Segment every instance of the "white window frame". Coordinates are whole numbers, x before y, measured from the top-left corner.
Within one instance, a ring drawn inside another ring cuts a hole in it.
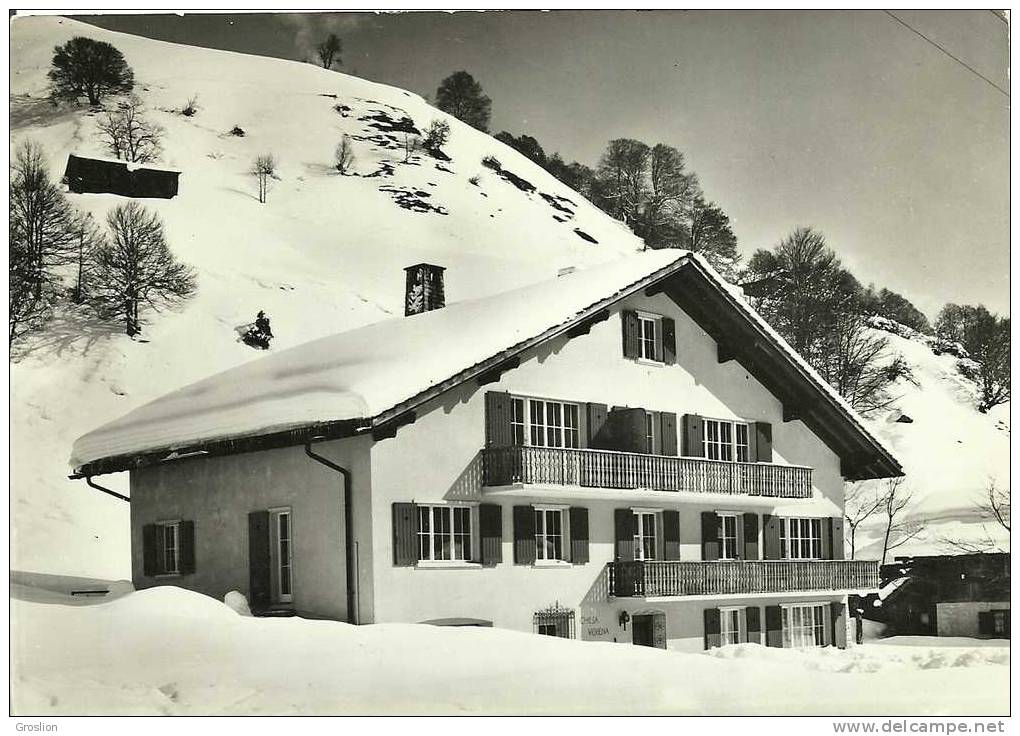
[[[173,576],[180,575],[180,521],[176,520],[156,522],[156,527],[160,529],[157,540],[158,545],[157,554],[158,571],[157,575],[164,575]],[[171,545],[166,544],[168,540],[173,540]],[[168,552],[172,553],[168,557]]]
[[[731,512],[716,512],[719,519],[719,560],[733,561],[741,559],[741,550],[743,531],[743,513]],[[726,534],[726,522],[731,519],[733,520],[733,535],[731,536]],[[730,538],[733,542],[733,555],[727,554],[726,543]]]
[[[658,454],[661,449],[659,442],[659,431],[658,422],[656,422],[656,414],[653,412],[646,412],[645,427],[645,437],[649,454]]]
[[[780,517],[781,558],[791,560],[817,560],[823,558],[822,539],[822,525],[823,519],[815,517]],[[808,554],[803,554],[806,547]]]
[[[560,505],[536,504],[532,506],[535,522],[535,565],[540,566],[570,564],[570,545],[569,522],[568,506]],[[555,557],[547,556],[546,546],[550,537],[558,536],[560,540],[559,556]],[[548,531],[548,515],[553,513],[559,514],[559,523],[560,531],[558,535],[550,535]]]
[[[747,639],[746,612],[746,606],[727,606],[719,608],[720,624],[720,646],[744,643]],[[736,618],[736,628],[732,626]]]
[[[662,521],[662,513],[661,509],[637,508],[632,508],[632,512],[635,516],[635,533],[632,538],[633,542],[633,559],[644,561],[661,559]],[[645,556],[645,548],[644,541],[651,540],[651,556]],[[648,533],[647,524],[647,517],[651,517],[651,534]]]
[[[417,546],[418,562],[424,566],[448,564],[474,564],[477,558],[476,544],[478,523],[477,514],[477,506],[471,504],[423,503],[416,503],[417,527],[416,542]],[[437,537],[444,538],[450,556],[446,558],[436,556]],[[444,510],[448,512],[448,524],[442,533],[437,531],[436,519]],[[464,532],[458,532],[458,518],[467,522],[467,538],[464,540]],[[422,517],[423,509],[429,519],[427,530],[423,530]],[[461,556],[457,556],[458,536],[461,542]],[[428,555],[423,555],[423,543]]]
[[[511,397],[511,430],[515,444],[526,446],[573,449],[579,449],[581,445],[581,415],[580,404],[573,402],[515,395]],[[557,423],[550,421],[557,410],[559,415]],[[541,421],[534,421],[536,409]]]
[[[293,515],[291,507],[269,508],[272,570],[271,579],[272,598],[274,603],[292,603],[294,586],[293,565],[293,546],[294,542]],[[281,522],[282,518],[286,518],[286,539],[281,534]],[[284,592],[283,580],[286,576],[288,591]]]
[[[804,648],[829,646],[830,642],[831,616],[829,603],[816,601],[799,603],[781,604],[781,617],[782,640],[784,648]],[[794,617],[799,619],[798,625],[794,626]],[[798,610],[796,616],[794,610]]]
[[[750,462],[750,423],[745,421],[711,418],[703,418],[703,456],[707,459],[726,462]],[[738,434],[743,433],[743,442],[739,442]],[[724,439],[724,426],[729,437]]]
[[[638,333],[638,360],[645,362],[660,364],[664,362],[662,315],[639,311],[637,315]],[[647,335],[647,330],[651,330],[651,354],[648,353],[649,343]]]

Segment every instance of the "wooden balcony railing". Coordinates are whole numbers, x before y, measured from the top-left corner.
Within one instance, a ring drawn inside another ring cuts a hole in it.
[[[621,489],[643,489],[764,496],[786,498],[810,498],[812,494],[811,467],[718,461],[704,459],[602,450],[509,446],[488,448],[483,451],[483,482],[487,487],[517,484],[546,484]]]
[[[607,564],[610,596],[629,597],[677,596],[778,593],[804,591],[860,592],[877,590],[879,586],[879,565],[877,561],[861,560],[768,560],[764,561],[648,561],[616,562]]]

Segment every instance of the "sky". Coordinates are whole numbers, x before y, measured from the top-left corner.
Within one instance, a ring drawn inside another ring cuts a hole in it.
[[[684,151],[705,192],[729,214],[744,256],[775,245],[799,225],[817,228],[860,281],[902,293],[932,318],[945,302],[983,304],[1002,314],[1009,314],[1009,98],[993,84],[1008,92],[1008,26],[990,10],[934,11],[894,11],[899,19],[944,48],[955,60],[882,11],[612,11],[163,15],[73,17],[107,28],[170,41],[292,59],[314,59],[314,43],[334,31],[344,40],[341,71],[433,97],[439,82],[452,71],[469,70],[493,100],[491,130],[533,135],[550,152],[594,166],[609,139],[624,137],[673,145]]]

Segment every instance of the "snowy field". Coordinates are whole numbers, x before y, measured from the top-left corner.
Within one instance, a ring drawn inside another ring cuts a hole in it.
[[[336,622],[246,617],[210,598],[170,586],[129,593],[124,585],[110,594],[122,596],[108,602],[82,601],[34,587],[15,585],[11,609],[16,666],[12,673],[13,711],[15,715],[134,714],[218,715],[277,714],[519,714],[840,715],[1001,715],[1009,712],[1009,643],[909,638],[887,640],[843,651],[830,648],[805,651],[770,649],[754,644],[727,647],[708,654],[684,654],[618,644],[582,642],[493,629],[394,624],[356,627]]]

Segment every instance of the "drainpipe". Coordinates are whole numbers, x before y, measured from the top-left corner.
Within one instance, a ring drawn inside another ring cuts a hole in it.
[[[345,544],[346,595],[348,615],[352,623],[356,625],[360,623],[356,585],[357,576],[355,548],[355,543],[353,539],[353,518],[351,501],[352,497],[351,490],[352,476],[349,470],[320,455],[316,454],[311,448],[311,439],[305,441],[305,453],[311,459],[341,474],[344,486],[343,493]]]
[[[86,475],[84,478],[88,486],[126,502],[130,502],[130,498],[112,490],[99,485],[92,481],[92,476]],[[73,475],[68,477],[73,480],[81,478],[83,476],[77,476]]]

